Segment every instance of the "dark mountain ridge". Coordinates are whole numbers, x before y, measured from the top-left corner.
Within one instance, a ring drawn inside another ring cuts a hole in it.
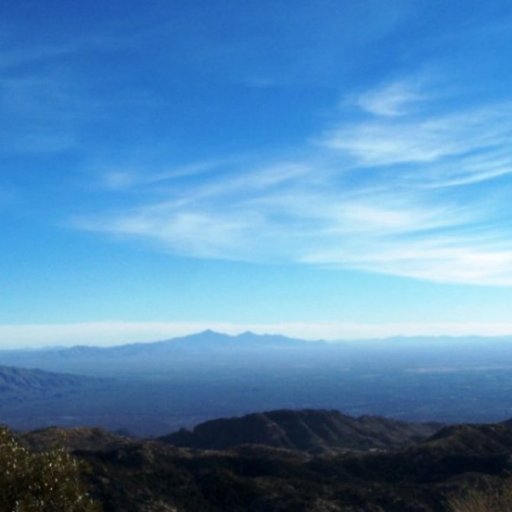
[[[225,450],[207,450],[180,448],[161,440],[137,440],[120,437],[97,429],[48,429],[22,435],[27,446],[40,450],[62,444],[87,463],[83,471],[92,495],[103,504],[104,512],[227,512],[456,512],[475,509],[453,508],[454,498],[461,499],[475,491],[497,496],[512,483],[512,428],[507,423],[491,425],[461,425],[445,427],[431,437],[395,448],[340,453],[326,452],[315,454],[302,450],[261,445],[245,445]],[[294,422],[309,416],[312,411],[272,411],[262,415],[284,424],[285,417]],[[380,418],[351,418],[356,422],[377,424],[394,432],[394,421]],[[236,421],[231,424],[233,436],[244,439],[246,423]],[[267,426],[263,421],[259,437],[266,439]],[[353,429],[354,444],[358,444],[360,433]],[[496,508],[486,509],[498,512],[511,508]],[[331,411],[324,411],[328,417],[337,416]],[[341,415],[340,422],[348,418]]]
[[[442,425],[433,423],[410,423],[373,416],[363,416],[355,418],[336,411],[316,410],[311,409],[298,411],[282,410],[251,414],[236,418],[212,420],[199,424],[191,431],[183,429],[178,432],[159,438],[163,441],[181,447],[223,450],[246,444],[256,444],[274,447],[313,452],[319,452],[333,450],[358,450],[381,449],[400,446],[425,439],[439,430]]]

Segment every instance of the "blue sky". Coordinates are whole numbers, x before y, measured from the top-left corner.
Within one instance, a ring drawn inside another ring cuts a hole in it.
[[[212,327],[232,332],[248,329],[334,339],[401,334],[512,334],[512,207],[510,202],[512,163],[512,5],[508,2],[413,0],[207,2],[137,1],[38,1],[4,2],[0,7],[0,226],[3,234],[0,255],[0,345],[5,346],[84,342],[104,344],[159,338]]]

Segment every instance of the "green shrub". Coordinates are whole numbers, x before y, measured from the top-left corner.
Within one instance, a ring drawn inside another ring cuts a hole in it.
[[[508,512],[512,511],[512,486],[504,486],[503,488],[497,489],[479,490],[473,489],[460,496],[452,498],[449,502],[449,508],[450,512]]]
[[[7,428],[0,426],[0,512],[97,512],[99,509],[86,492],[84,486],[80,480],[80,464],[66,450],[54,450],[42,452],[34,452],[21,445]]]

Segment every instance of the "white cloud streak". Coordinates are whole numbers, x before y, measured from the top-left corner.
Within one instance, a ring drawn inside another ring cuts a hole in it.
[[[147,183],[155,188],[155,201],[121,211],[76,219],[75,224],[84,229],[156,241],[170,251],[194,257],[263,262],[291,262],[347,268],[441,282],[512,286],[512,239],[509,235],[511,212],[507,191],[512,171],[512,103],[468,106],[447,110],[415,86],[408,90],[406,81],[401,81],[359,97],[355,103],[366,112],[366,117],[343,122],[317,137],[308,157],[284,159],[261,165],[209,169],[200,167],[201,179],[169,187],[166,201],[161,199],[162,185],[172,184],[173,173],[157,173]],[[119,189],[132,184],[121,179],[116,181]],[[418,100],[423,106],[430,101],[428,110],[415,108]]]
[[[440,161],[445,158],[467,154],[477,151],[501,148],[509,144],[512,133],[512,104],[501,104],[479,109],[470,109],[461,113],[418,118],[411,117],[389,120],[380,118],[334,129],[325,136],[322,142],[327,148],[348,153],[361,165],[381,166],[401,164],[417,164]]]
[[[411,86],[410,82],[402,81],[385,85],[383,88],[367,92],[359,96],[356,100],[356,104],[364,110],[374,115],[390,117],[401,116],[407,114],[410,108],[414,108],[426,98],[419,87]]]

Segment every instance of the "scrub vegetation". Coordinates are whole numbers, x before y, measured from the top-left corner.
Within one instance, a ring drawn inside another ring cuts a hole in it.
[[[80,477],[80,472],[84,469],[83,464],[75,459],[65,449],[56,449],[38,452],[24,447],[6,427],[0,427],[0,512],[41,512],[45,511],[60,512],[98,512],[100,509],[89,496]]]
[[[506,484],[501,488],[496,488],[485,490],[470,489],[465,494],[451,499],[449,503],[450,507],[450,512],[508,512],[512,510],[512,481],[508,480]]]

